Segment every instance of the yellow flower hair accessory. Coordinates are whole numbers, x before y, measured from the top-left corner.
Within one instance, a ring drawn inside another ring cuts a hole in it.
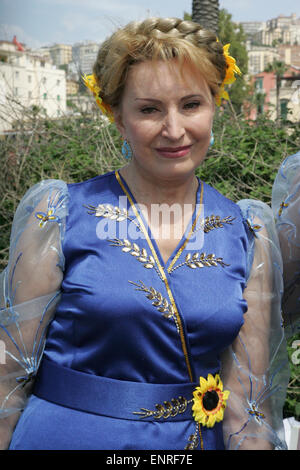
[[[223,46],[223,50],[227,66],[226,70],[226,74],[224,79],[220,87],[220,89],[218,94],[216,98],[216,103],[219,107],[220,106],[222,98],[226,100],[229,100],[229,96],[227,92],[226,90],[225,92],[225,85],[232,84],[236,79],[235,73],[241,75],[241,72],[239,68],[236,63],[236,61],[233,57],[229,55],[229,50],[230,44],[226,44],[228,45]]]
[[[110,121],[110,122],[114,122],[114,119],[112,111],[110,105],[107,104],[103,102],[102,98],[99,96],[101,89],[98,85],[95,77],[94,74],[88,75],[81,76],[85,85],[85,86],[91,90],[95,98],[96,102],[98,106],[101,110],[104,115],[107,116]]]
[[[193,393],[193,404],[192,408],[195,421],[209,428],[213,427],[215,423],[223,420],[226,405],[230,392],[223,390],[223,384],[218,374],[214,377],[209,373],[207,379],[200,377],[200,387],[197,387]]]

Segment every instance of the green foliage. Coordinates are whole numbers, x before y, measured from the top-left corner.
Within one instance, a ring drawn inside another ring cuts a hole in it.
[[[282,76],[288,68],[288,67],[284,62],[280,61],[274,59],[272,63],[267,64],[267,65],[265,68],[265,72],[275,72],[276,75]]]
[[[68,182],[77,182],[119,167],[123,159],[120,152],[121,140],[115,126],[109,125],[104,121],[99,120],[99,112],[93,116],[82,113],[78,116],[58,120],[40,119],[33,109],[29,120],[16,122],[14,133],[0,140],[0,165],[1,169],[0,184],[0,271],[7,261],[10,229],[13,215],[20,199],[31,186],[43,179],[51,178],[64,180]]]
[[[280,163],[285,157],[298,151],[300,146],[300,127],[275,126],[273,122],[263,115],[255,122],[249,122],[241,116],[233,115],[228,108],[227,111],[217,110],[217,115],[214,122],[214,129],[215,141],[214,145],[210,150],[204,163],[198,170],[199,176],[205,181],[209,183],[232,200],[236,201],[243,198],[259,199],[270,204],[272,185]]]

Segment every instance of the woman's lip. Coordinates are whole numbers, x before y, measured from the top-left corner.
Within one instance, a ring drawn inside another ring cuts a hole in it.
[[[166,157],[171,158],[181,157],[186,155],[189,151],[191,147],[191,145],[187,146],[179,147],[175,148],[169,147],[164,147],[158,148],[156,149],[158,153]]]

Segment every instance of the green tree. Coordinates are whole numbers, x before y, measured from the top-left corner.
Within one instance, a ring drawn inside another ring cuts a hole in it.
[[[219,5],[219,0],[193,0],[192,5],[192,20],[197,23],[198,23],[206,29],[210,30],[217,34],[218,30]]]

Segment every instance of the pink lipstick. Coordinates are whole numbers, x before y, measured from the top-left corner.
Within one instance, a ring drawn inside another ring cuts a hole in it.
[[[187,146],[177,147],[164,147],[156,148],[156,151],[161,155],[167,158],[179,158],[184,156],[190,151],[191,147],[191,145]]]

